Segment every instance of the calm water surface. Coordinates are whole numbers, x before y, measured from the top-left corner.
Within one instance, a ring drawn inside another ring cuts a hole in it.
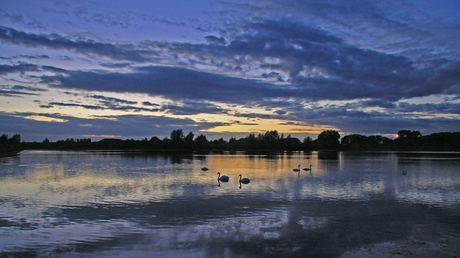
[[[0,257],[277,257],[460,257],[460,153],[398,152],[323,153],[319,152],[306,153],[302,152],[254,155],[243,152],[181,155],[155,154],[146,155],[120,152],[86,152],[22,151],[19,156],[0,159]],[[217,172],[231,177],[228,183],[217,181]],[[238,174],[251,179],[249,184],[239,185]],[[292,172],[300,163],[301,173]],[[301,169],[313,165],[311,172]],[[405,176],[400,173],[404,170],[408,172]],[[201,170],[205,165],[209,171]]]

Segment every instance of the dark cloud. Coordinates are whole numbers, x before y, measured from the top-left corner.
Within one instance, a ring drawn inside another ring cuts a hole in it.
[[[285,81],[280,74],[287,74],[286,82],[298,88],[285,93],[279,92],[280,98],[293,94],[297,96],[307,96],[312,100],[344,100],[364,98],[373,98],[394,101],[404,98],[420,97],[435,94],[459,94],[457,85],[460,63],[446,60],[439,60],[435,67],[420,68],[406,57],[356,47],[320,29],[310,27],[300,21],[286,20],[262,20],[258,22],[245,24],[242,32],[233,36],[228,45],[209,44],[209,45],[182,43],[154,43],[156,47],[160,46],[172,53],[177,53],[201,56],[203,64],[208,58],[219,67],[219,59],[227,61],[227,68],[238,73],[251,62],[265,68],[272,68],[270,72],[260,74],[266,78],[276,78],[280,81]],[[35,46],[45,46],[58,49],[63,48],[86,54],[91,53],[110,57],[116,60],[147,61],[146,53],[132,46],[108,44],[92,41],[72,40],[56,35],[43,35],[29,34],[9,28],[0,27],[0,36],[5,42]],[[203,72],[194,74],[194,80],[206,80],[212,84],[211,79],[221,79],[223,76]],[[245,80],[226,77],[227,83],[237,86]],[[256,89],[263,84],[247,79]],[[276,59],[280,61],[274,64],[267,63],[266,58]],[[208,41],[214,42],[218,37],[208,36]],[[247,56],[249,61],[236,58],[236,56]],[[139,68],[138,70],[150,70],[154,68]],[[197,62],[189,59],[192,65]],[[298,91],[308,93],[299,95]],[[265,84],[265,88],[273,87]]]
[[[126,104],[132,104],[130,105],[137,104],[137,102],[135,101],[130,101],[117,98],[112,97],[108,97],[100,95],[91,95],[87,97],[100,100],[107,104],[113,105]]]
[[[305,123],[297,122],[287,122],[283,123],[279,123],[279,125],[294,125],[303,126],[307,125]]]
[[[137,112],[165,112],[172,115],[193,115],[205,113],[218,114],[223,114],[228,113],[228,110],[223,109],[213,104],[194,101],[185,101],[172,104],[165,104],[161,105],[148,102],[141,103],[145,106],[156,107],[154,108],[148,108],[133,106],[138,102],[119,99],[120,98],[107,97],[100,95],[88,95],[87,98],[98,100],[98,105],[91,105],[76,103],[52,102],[40,105],[41,108],[51,108],[55,106],[76,107],[93,110],[109,110]]]
[[[459,115],[460,113],[460,104],[456,103],[445,103],[435,104],[431,103],[421,104],[411,104],[402,102],[404,103],[398,103],[398,107],[397,111],[400,112],[419,112],[428,115],[433,115],[442,114],[446,115],[451,114]]]
[[[431,87],[432,82],[437,80],[433,78],[420,83],[420,92],[411,87],[405,88],[402,84],[398,87],[387,87],[379,88],[372,84],[367,85],[353,82],[346,82],[335,79],[304,78],[297,87],[265,83],[254,80],[244,79],[174,67],[151,66],[139,68],[131,73],[112,73],[96,71],[72,71],[65,75],[43,76],[42,81],[61,88],[83,89],[90,91],[145,93],[155,96],[161,96],[172,100],[205,101],[223,102],[244,105],[248,103],[256,103],[260,107],[281,108],[274,113],[282,115],[290,111],[284,107],[296,110],[298,103],[286,100],[280,102],[280,98],[300,100],[320,100],[324,99],[343,100],[366,98],[370,98],[373,100],[362,102],[361,106],[376,106],[388,108],[394,107],[394,101],[404,97],[424,96],[421,92],[428,89],[430,94],[443,93],[442,81],[439,87]],[[168,111],[174,114],[194,114],[201,109],[200,102],[194,102],[195,108],[189,105]],[[442,77],[448,86],[455,83],[455,73],[440,72],[436,77]],[[215,112],[223,112],[219,109],[214,109]],[[407,95],[396,95],[401,92]]]
[[[18,64],[16,65],[0,65],[0,75],[5,75],[11,73],[17,73],[34,72],[39,71],[39,67],[37,65],[31,64]]]
[[[75,103],[53,102],[49,102],[51,103],[39,105],[40,108],[52,108],[56,106],[67,107],[79,107],[90,110],[111,110],[129,112],[157,112],[161,110],[158,108],[152,108],[150,109],[127,105],[123,106],[114,104],[110,102],[102,102],[98,104],[100,105],[92,105]]]
[[[125,68],[130,66],[132,64],[128,63],[99,63],[99,65],[104,67],[111,68]]]
[[[301,89],[310,90],[314,93],[310,96],[315,99],[327,99],[338,100],[362,98],[382,98],[395,101],[399,99],[439,94],[453,90],[452,86],[456,84],[459,63],[442,61],[435,67],[427,69],[420,69],[408,58],[391,54],[355,47],[334,36],[330,35],[324,31],[310,28],[302,23],[288,20],[266,21],[246,25],[248,30],[237,36],[228,46],[228,53],[234,53],[247,54],[256,59],[275,58],[282,61],[272,67],[287,73],[291,76],[289,82]]]
[[[241,30],[233,34],[227,45],[210,44],[206,45],[201,44],[150,42],[152,46],[162,48],[172,53],[195,55],[201,57],[199,64],[210,63],[233,74],[245,76],[246,65],[272,71],[260,73],[262,78],[276,79],[280,82],[285,82],[295,87],[300,91],[308,92],[309,99],[316,100],[345,100],[369,98],[391,101],[395,101],[405,98],[419,97],[435,94],[460,94],[457,85],[460,63],[440,57],[436,60],[432,58],[429,63],[420,64],[405,56],[385,53],[353,45],[336,36],[332,35],[326,31],[309,26],[302,22],[290,19],[274,20],[267,20],[260,19],[260,21],[248,23],[241,26]]]
[[[374,107],[391,108],[395,108],[396,106],[396,104],[394,102],[381,100],[375,99],[373,100],[361,101],[359,104],[363,107]]]
[[[282,110],[278,110],[273,113],[275,113],[281,116],[282,115],[286,114],[288,112],[283,110]]]
[[[1,90],[0,88],[0,96],[9,97],[20,97],[26,95],[40,95],[38,94],[25,92],[21,91],[7,90]]]
[[[46,71],[48,71],[56,73],[66,73],[67,71],[67,70],[60,68],[52,66],[42,66],[41,68]]]
[[[66,116],[37,113],[18,113],[10,114],[0,111],[0,124],[2,124],[2,133],[12,134],[19,133],[25,141],[31,141],[36,140],[41,141],[47,138],[51,140],[60,140],[71,137],[76,138],[86,138],[91,135],[103,137],[102,135],[111,135],[118,136],[123,139],[132,138],[140,139],[153,136],[164,137],[168,137],[172,131],[180,128],[186,131],[192,131],[196,133],[201,130],[205,130],[213,127],[219,124],[214,123],[198,123],[190,119],[186,119],[157,116],[125,115],[123,116],[99,117],[89,119]],[[32,116],[41,116],[63,120],[65,122],[51,122],[39,121],[25,118]]]
[[[51,58],[47,55],[46,55],[42,54],[44,55],[20,55],[8,57],[0,57],[0,59],[8,60],[15,59],[19,59],[23,58],[30,59],[47,59]]]
[[[0,38],[4,43],[23,45],[29,47],[45,47],[56,50],[65,50],[72,51],[83,54],[95,54],[100,56],[109,57],[115,60],[127,60],[140,62],[144,62],[149,59],[140,53],[143,51],[134,50],[132,45],[116,45],[108,43],[97,42],[93,40],[72,40],[56,34],[48,34],[50,35],[28,33],[5,27],[0,26]]]
[[[147,106],[161,106],[159,104],[148,102],[150,101],[146,101],[142,102],[142,105]]]
[[[176,115],[186,115],[209,114],[224,114],[228,113],[228,110],[223,109],[213,104],[203,102],[195,101],[185,101],[180,103],[163,105],[162,110],[169,114]]]
[[[225,38],[221,37],[218,37],[210,35],[208,36],[205,37],[205,38],[208,43],[221,44],[225,45],[226,43],[227,45],[227,40],[226,42]]]
[[[55,106],[73,107],[81,107],[85,109],[97,110],[101,110],[106,109],[100,106],[88,105],[87,105],[71,103],[55,102],[51,102],[46,105],[40,105],[41,108],[51,108]]]
[[[331,1],[313,0],[309,1],[295,0],[280,1],[272,0],[262,1],[254,0],[249,2],[258,7],[247,11],[250,17],[258,16],[273,19],[286,16],[290,19],[304,22],[316,27],[325,28],[332,34],[336,35],[346,41],[352,42],[359,47],[376,49],[396,53],[403,53],[416,59],[426,61],[434,57],[438,59],[440,55],[446,55],[453,59],[458,59],[457,43],[460,39],[460,35],[456,33],[460,28],[459,24],[429,16],[428,14],[417,9],[417,6],[408,1],[377,1],[359,0],[351,2],[345,1]]]
[[[269,73],[262,73],[262,77],[265,78],[272,79],[276,79],[280,82],[284,82],[284,80],[282,76],[281,77],[280,73],[276,72],[271,72]]]
[[[16,85],[11,88],[11,89],[16,90],[21,90],[37,92],[45,92],[49,90],[45,89],[44,89],[36,87],[22,86],[20,85]]]
[[[208,101],[216,101],[236,103],[244,103],[261,100],[264,98],[292,96],[296,93],[278,86],[247,79],[243,79],[182,68],[176,67],[149,66],[136,69],[134,73],[113,73],[94,71],[74,71],[70,72],[66,75],[42,76],[42,82],[47,83],[55,87],[64,88],[81,89],[91,91],[145,93],[155,96],[162,96],[173,100]]]
[[[239,121],[233,121],[229,123],[223,123],[222,126],[240,125],[260,125],[257,123],[246,123]]]

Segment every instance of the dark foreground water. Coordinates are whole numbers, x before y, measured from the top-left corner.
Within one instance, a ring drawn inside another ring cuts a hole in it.
[[[425,152],[305,153],[249,155],[243,152],[200,155],[137,154],[109,152],[80,152],[24,151],[18,157],[0,158],[0,257],[269,257],[460,257],[460,153],[429,153]],[[217,181],[217,171],[231,178],[227,183]],[[239,185],[238,174],[251,179],[249,184]],[[301,173],[292,172],[300,163]],[[313,165],[311,173],[301,169]],[[201,170],[205,165],[209,171]],[[404,169],[408,175],[401,175]]]

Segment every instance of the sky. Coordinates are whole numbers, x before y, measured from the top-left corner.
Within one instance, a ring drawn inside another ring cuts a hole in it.
[[[20,134],[23,141],[34,141],[90,138],[94,140],[105,138],[136,139],[169,137],[172,130],[181,129],[186,133],[203,134],[209,139],[240,138],[272,130],[301,139],[309,136],[315,139],[323,130],[337,130],[343,136],[351,134],[395,136],[399,130],[418,130],[424,135],[439,132],[457,132],[460,124],[460,0],[385,0],[381,1],[311,0],[206,0],[200,1],[178,0],[88,1],[44,0],[38,1],[4,0],[0,4],[0,134]]]

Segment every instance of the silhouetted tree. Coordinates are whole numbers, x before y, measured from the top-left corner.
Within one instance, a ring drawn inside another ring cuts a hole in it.
[[[304,138],[303,143],[305,151],[306,150],[310,150],[314,149],[314,143],[311,137],[310,136],[306,136],[308,137]]]
[[[179,130],[173,130],[170,135],[170,137],[171,143],[170,148],[184,148],[185,146],[185,139],[184,134],[182,129],[177,129]]]
[[[367,136],[355,134],[345,136],[341,140],[341,145],[342,149],[349,150],[372,150],[387,149],[391,147],[392,140],[388,138],[379,135],[373,136]]]
[[[273,131],[268,131],[263,135],[262,140],[262,144],[264,148],[271,149],[275,149],[278,147],[279,143],[280,137],[277,131],[275,130],[271,130]]]
[[[187,148],[192,148],[194,147],[194,143],[193,138],[194,140],[194,136],[193,132],[189,132],[189,134],[187,134],[187,135],[184,140],[185,140],[185,141]]]
[[[177,129],[179,130],[173,130],[171,133],[170,137],[171,141],[176,142],[185,140],[184,139],[184,134],[182,129]]]
[[[150,146],[146,148],[148,149],[149,148],[156,149],[161,148],[162,143],[163,144],[159,138],[155,136],[153,136],[149,141],[147,145],[148,146]]]
[[[298,138],[292,137],[290,136],[292,135],[288,135],[285,139],[284,141],[285,143],[284,150],[297,150],[301,149],[302,145],[302,143]]]
[[[185,141],[188,142],[189,142],[193,141],[194,137],[194,136],[193,132],[189,132],[189,134],[187,134],[186,138],[185,136]]]
[[[209,147],[209,143],[205,135],[201,134],[195,138],[195,148],[200,149],[208,149]]]
[[[422,140],[422,135],[419,131],[401,130],[398,133],[398,138],[394,140],[396,148],[399,149],[403,149],[414,150],[421,146]]]
[[[21,136],[18,134],[14,134],[13,137],[12,136],[9,140],[11,144],[16,145],[20,144],[21,142]]]
[[[427,136],[423,136],[422,139],[422,148],[425,150],[460,150],[460,132],[443,132],[441,133],[435,133]]]
[[[250,133],[246,138],[245,143],[246,149],[258,149],[259,147],[258,141],[254,133]]]
[[[339,143],[340,136],[339,132],[332,130],[326,130],[319,134],[317,140],[319,149],[323,149],[338,150],[340,147],[340,141]]]
[[[212,141],[212,147],[216,149],[226,149],[227,143],[223,138],[220,138],[220,139]]]
[[[4,134],[3,133],[0,137],[0,156],[13,155],[17,153],[22,150],[21,143],[21,138],[19,134],[15,134],[13,137],[9,138],[8,139],[8,135]]]
[[[401,131],[398,131],[398,138],[419,138],[423,135],[418,131],[403,130],[399,130]]]
[[[0,143],[2,144],[6,144],[4,143],[8,142],[8,135],[4,134],[3,133],[0,137]]]

